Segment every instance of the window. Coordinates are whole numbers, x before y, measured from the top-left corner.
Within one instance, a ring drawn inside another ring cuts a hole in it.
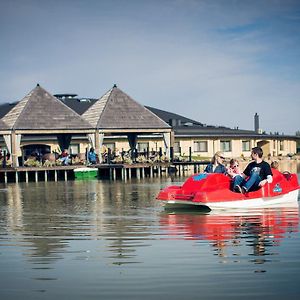
[[[148,148],[149,150],[149,143],[145,142],[140,142],[142,143],[138,143],[137,146],[138,152],[143,152],[147,151]]]
[[[174,153],[180,153],[180,142],[174,142]]]
[[[242,151],[250,151],[250,141],[244,140],[246,141],[242,141]]]
[[[231,141],[220,141],[220,150],[223,152],[231,152]]]
[[[281,140],[279,145],[280,151],[284,151],[284,142],[285,141]]]
[[[68,151],[70,154],[78,154],[79,152],[79,144],[70,144]]]
[[[194,152],[207,152],[208,145],[206,144],[208,144],[207,141],[194,141]]]

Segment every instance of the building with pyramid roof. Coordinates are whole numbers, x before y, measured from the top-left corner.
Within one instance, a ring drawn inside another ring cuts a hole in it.
[[[167,155],[170,147],[171,135],[171,126],[145,107],[134,100],[115,85],[83,113],[82,117],[92,125],[96,130],[95,145],[99,145],[102,146],[104,136],[119,135],[126,135],[131,149],[136,149],[137,140],[139,136],[155,134],[162,134],[164,139],[164,151]]]
[[[93,132],[92,126],[79,115],[44,89],[39,84],[30,92],[9,111],[2,119],[0,125],[0,126],[7,131],[3,135],[8,150],[11,154],[14,167],[18,165],[17,157],[20,152],[20,145],[22,137],[29,135],[37,135],[44,134],[57,137],[58,142],[61,150],[68,148],[73,135],[80,134],[89,134]]]
[[[105,132],[118,132],[129,131],[140,132],[157,131],[159,132],[164,131],[168,132],[171,127],[165,122],[145,107],[134,100],[115,85],[114,87],[107,92],[86,111],[83,113],[82,117],[88,121],[92,126]]]
[[[39,130],[39,132],[46,130],[47,131],[51,130],[59,133],[64,132],[74,132],[74,130],[85,130],[93,128],[90,124],[79,115],[44,89],[39,85],[38,85],[29,93],[1,119],[11,130]]]
[[[169,112],[142,105],[138,103],[116,86],[112,88],[99,98],[80,98],[75,94],[57,94],[53,96],[38,85],[19,102],[0,104],[0,143],[1,149],[12,153],[16,164],[16,157],[21,155],[25,157],[37,149],[41,154],[50,151],[59,151],[69,147],[71,153],[83,155],[92,144],[101,160],[103,151],[110,149],[115,153],[136,149],[141,155],[147,150],[154,152],[163,150],[167,155],[171,144],[175,156],[185,156],[189,153],[199,157],[212,157],[215,152],[221,150],[228,157],[250,156],[251,148],[258,145],[263,148],[264,153],[276,156],[286,156],[297,152],[297,143],[300,137],[283,135],[262,133],[255,130],[243,130],[236,128],[232,129],[222,126],[212,126]]]

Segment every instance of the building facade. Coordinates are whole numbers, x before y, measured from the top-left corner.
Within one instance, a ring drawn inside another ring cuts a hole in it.
[[[169,156],[171,147],[175,156],[187,157],[191,156],[195,159],[207,159],[213,156],[216,151],[223,151],[226,157],[250,157],[252,147],[261,146],[266,156],[291,156],[297,152],[297,144],[300,140],[300,136],[275,135],[260,133],[258,114],[254,115],[254,130],[244,130],[215,126],[209,126],[183,116],[147,106],[143,106],[131,98],[115,86],[98,99],[78,98],[76,94],[62,94],[53,96],[38,86],[18,103],[0,105],[0,147],[8,152],[12,152],[12,145],[6,142],[8,136],[14,137],[18,135],[19,139],[13,140],[14,144],[20,146],[13,149],[15,158],[28,156],[31,152],[36,150],[42,153],[61,152],[63,147],[58,135],[68,134],[68,140],[67,147],[72,154],[83,154],[92,146],[98,149],[99,155],[108,149],[117,153],[121,151],[128,151],[134,147],[141,153],[147,151],[161,152]]]

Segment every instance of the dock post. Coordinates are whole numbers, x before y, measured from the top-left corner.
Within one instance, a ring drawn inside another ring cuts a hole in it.
[[[126,171],[127,173],[126,168],[122,168],[122,181],[123,179],[126,183],[127,179],[127,176]]]
[[[34,171],[35,173],[35,182],[38,182],[38,171]]]
[[[45,182],[47,182],[47,171],[45,169]]]
[[[150,166],[150,178],[153,178],[153,166]]]
[[[132,175],[131,168],[129,168],[128,171],[129,175],[129,179],[132,179]]]
[[[57,170],[54,170],[54,180],[57,181]]]
[[[15,180],[17,184],[18,182],[18,172],[16,171],[15,176]]]
[[[158,176],[161,177],[161,166],[158,166]]]
[[[25,182],[28,183],[28,171],[25,171]]]
[[[142,171],[141,169],[142,173],[142,178],[145,178],[145,167],[142,167]]]
[[[136,168],[136,178],[139,179],[140,179],[140,168]]]
[[[116,180],[116,168],[113,168],[112,171],[113,171],[112,176],[113,178],[111,179]]]
[[[64,170],[64,180],[67,181],[68,180],[67,175],[67,170]]]
[[[7,173],[6,171],[4,174],[4,182],[7,183],[8,182]]]

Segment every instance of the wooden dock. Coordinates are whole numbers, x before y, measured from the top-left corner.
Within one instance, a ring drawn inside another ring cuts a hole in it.
[[[0,183],[17,182],[42,181],[75,180],[74,170],[79,168],[86,167],[98,168],[98,179],[104,179],[115,180],[120,179],[126,182],[128,180],[132,178],[136,178],[138,179],[147,177],[151,178],[156,176],[157,177],[168,176],[169,174],[181,176],[186,174],[189,172],[195,173],[202,172],[207,162],[183,162],[161,163],[157,163],[153,164],[149,163],[119,164],[99,164],[90,166],[76,165],[45,167],[28,167],[6,168],[0,168]]]

